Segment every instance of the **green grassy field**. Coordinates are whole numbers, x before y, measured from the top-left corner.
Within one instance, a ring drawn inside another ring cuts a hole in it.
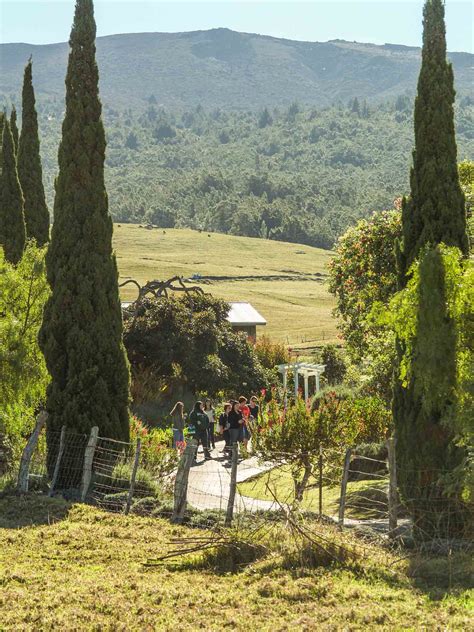
[[[446,562],[430,562],[430,581],[410,578],[407,560],[399,561],[388,552],[369,546],[363,561],[365,570],[344,568],[327,561],[305,567],[282,555],[281,537],[270,553],[224,572],[226,559],[198,554],[187,559],[146,567],[145,563],[169,550],[172,538],[205,537],[206,531],[174,526],[160,519],[108,514],[89,506],[68,504],[63,501],[32,496],[0,498],[0,630],[220,630],[225,629],[266,632],[297,630],[462,630],[470,629],[473,597],[465,585],[466,561],[451,560],[451,564],[464,564],[464,580],[458,585],[447,586]]]
[[[349,482],[347,486],[346,516],[354,518],[375,518],[387,515],[386,490],[388,486],[388,480],[382,479],[375,480],[365,480]],[[239,493],[245,496],[258,499],[271,501],[276,497],[283,503],[291,505],[294,501],[294,485],[290,470],[283,468],[276,468],[268,472],[239,484]],[[322,494],[323,502],[323,513],[330,516],[336,515],[339,507],[340,487],[336,486],[328,487],[324,485]],[[317,513],[319,505],[319,490],[315,485],[316,481],[313,477],[309,482],[314,484],[305,492],[300,507]]]
[[[334,306],[334,300],[327,290],[327,265],[331,257],[331,252],[297,244],[232,236],[215,233],[201,233],[187,229],[147,230],[131,223],[114,226],[114,246],[116,250],[121,282],[132,277],[141,283],[155,279],[165,280],[175,275],[189,277],[195,274],[226,277],[202,286],[208,292],[229,301],[250,301],[267,320],[267,326],[258,330],[295,347],[306,348],[336,341],[336,323],[331,313]],[[136,291],[132,285],[124,287],[121,295],[125,300],[136,297]],[[253,279],[238,279],[248,276]]]

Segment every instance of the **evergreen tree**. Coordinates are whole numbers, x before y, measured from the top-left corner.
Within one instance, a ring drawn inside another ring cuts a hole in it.
[[[397,469],[401,494],[412,510],[415,533],[419,538],[450,537],[460,528],[459,511],[459,488],[447,487],[443,481],[460,464],[463,454],[455,445],[452,415],[454,406],[456,385],[456,345],[455,324],[446,307],[445,271],[438,247],[442,243],[459,248],[464,255],[468,253],[464,199],[458,179],[453,111],[454,94],[452,69],[447,60],[443,0],[427,0],[424,9],[422,62],[415,105],[415,146],[411,176],[411,197],[402,203],[402,245],[397,251],[399,287],[406,287],[413,261],[420,258],[418,283],[416,293],[417,317],[410,334],[410,342],[397,340],[399,367],[404,365],[407,371],[406,385],[397,377],[394,387],[393,414],[397,439]]]
[[[4,115],[3,122],[0,185],[0,244],[4,249],[6,260],[15,265],[20,261],[25,246],[26,234],[24,215],[24,200],[18,176],[13,137],[8,119]]]
[[[272,125],[273,121],[273,120],[269,112],[267,107],[266,106],[260,114],[258,120],[258,124],[259,128],[264,128],[270,125]]]
[[[22,98],[22,127],[19,141],[17,161],[18,165],[18,173],[24,197],[24,209],[27,237],[35,239],[39,246],[43,246],[49,240],[49,213],[46,203],[42,177],[42,170],[40,154],[40,146],[38,134],[38,126],[34,91],[32,83],[32,65],[31,57],[25,68]]]
[[[17,124],[17,116],[16,109],[13,105],[10,117],[10,125],[11,133],[13,138],[15,155],[16,156],[18,152],[19,134]]]
[[[0,112],[0,166],[2,163],[2,147],[3,131],[4,125],[5,113],[1,111]]]
[[[352,102],[351,112],[352,110],[352,112],[357,114],[360,115],[360,106],[359,101],[357,97],[355,97]]]
[[[87,433],[94,426],[98,426],[102,436],[126,441],[129,437],[129,371],[122,340],[122,319],[116,260],[112,250],[112,221],[108,212],[108,200],[104,182],[105,139],[98,89],[98,70],[95,57],[95,41],[96,29],[92,0],[77,0],[70,40],[70,50],[66,80],[66,108],[58,157],[59,165],[54,206],[54,221],[47,256],[47,278],[53,292],[46,305],[39,339],[51,378],[47,393],[47,409],[49,416],[47,424],[48,466],[53,467],[57,449],[57,434],[64,424],[74,433]],[[67,444],[62,461],[69,466],[61,469],[58,485],[76,486],[80,479],[82,452]]]
[[[455,96],[452,67],[446,58],[446,41],[444,17],[444,3],[440,0],[427,0],[424,8],[422,62],[419,76],[414,116],[415,148],[413,154],[413,165],[410,176],[411,196],[403,201],[402,209],[403,227],[403,241],[399,257],[400,285],[405,286],[407,272],[425,244],[437,244],[443,242],[447,245],[459,247],[464,254],[468,254],[468,240],[466,230],[466,214],[463,194],[458,177],[453,105]]]

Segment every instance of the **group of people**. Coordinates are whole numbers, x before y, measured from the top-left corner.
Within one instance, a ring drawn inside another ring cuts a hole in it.
[[[188,418],[188,432],[202,448],[206,460],[212,458],[210,449],[215,447],[216,434],[222,435],[225,443],[222,452],[230,456],[232,452],[232,446],[237,443],[243,443],[246,448],[251,435],[251,426],[258,423],[259,413],[258,399],[253,395],[248,401],[246,397],[242,396],[237,400],[230,400],[224,403],[222,413],[217,417],[216,411],[210,399],[196,402]],[[177,402],[170,414],[173,430],[173,446],[178,446],[184,442],[184,430],[186,423],[183,402]]]

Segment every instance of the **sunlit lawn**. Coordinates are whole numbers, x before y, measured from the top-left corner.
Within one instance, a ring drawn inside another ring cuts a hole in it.
[[[367,480],[349,482],[347,486],[346,516],[354,518],[374,518],[387,515],[386,492],[389,480],[381,479]],[[239,484],[239,491],[241,495],[264,500],[272,500],[276,497],[282,504],[292,504],[294,500],[294,485],[289,466],[284,466],[272,470]],[[331,486],[324,485],[322,491],[322,508],[325,515],[332,516],[337,515],[339,509],[340,487],[335,479]],[[319,489],[316,478],[312,476],[307,490],[300,505],[304,509],[318,513],[319,507]]]
[[[461,587],[448,593],[443,584],[433,592],[433,588],[418,587],[401,571],[394,574],[381,566],[379,572],[358,573],[327,565],[310,569],[285,567],[276,553],[242,567],[239,572],[224,573],[199,565],[196,555],[193,563],[176,565],[168,563],[148,568],[143,564],[169,550],[172,539],[191,535],[201,537],[207,532],[174,526],[160,519],[108,514],[88,506],[69,506],[58,499],[18,498],[0,498],[0,629],[5,630],[243,630],[247,631],[397,629],[428,630],[467,630],[471,628],[469,592]]]
[[[147,230],[136,225],[123,224],[119,227],[116,223],[114,230],[114,246],[116,250],[121,282],[131,277],[142,283],[155,279],[165,280],[175,275],[189,277],[194,274],[231,277],[240,276],[275,276],[276,280],[262,279],[238,280],[228,279],[201,286],[207,291],[228,301],[250,301],[267,320],[267,327],[259,329],[272,337],[300,347],[313,346],[336,341],[335,321],[331,313],[334,306],[334,300],[327,290],[327,265],[331,257],[331,252],[297,244],[216,234],[201,233],[187,229]],[[129,299],[136,297],[136,289],[130,285],[122,289],[122,298]],[[320,276],[307,277],[319,272]],[[297,278],[285,279],[284,275]]]

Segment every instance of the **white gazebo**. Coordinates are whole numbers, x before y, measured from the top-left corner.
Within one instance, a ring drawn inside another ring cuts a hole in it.
[[[295,394],[296,399],[298,395],[299,382],[298,378],[301,374],[304,379],[304,388],[305,400],[307,400],[309,396],[309,377],[314,376],[316,383],[316,392],[319,392],[320,388],[320,376],[325,370],[325,365],[321,364],[314,364],[302,362],[294,362],[296,363],[278,365],[278,369],[283,378],[283,386],[285,394],[285,403],[286,405],[287,391],[287,378],[288,372],[293,372],[294,376]]]

